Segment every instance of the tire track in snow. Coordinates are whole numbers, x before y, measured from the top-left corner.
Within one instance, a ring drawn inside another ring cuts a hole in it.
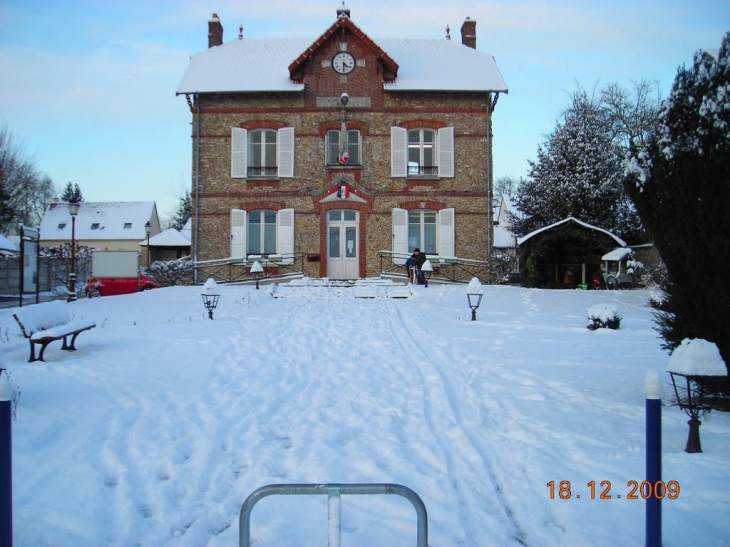
[[[447,461],[452,483],[456,493],[462,500],[460,507],[460,517],[462,524],[468,535],[468,540],[476,544],[483,541],[483,534],[468,523],[475,520],[464,513],[463,507],[482,506],[481,500],[466,483],[467,479],[462,476],[466,471],[470,474],[479,473],[474,468],[477,460],[486,472],[492,486],[498,505],[502,512],[509,535],[520,545],[527,545],[525,532],[517,521],[514,514],[503,493],[503,487],[498,479],[488,458],[488,448],[485,443],[479,442],[470,434],[467,428],[461,426],[464,419],[460,402],[464,395],[458,394],[449,376],[445,374],[440,365],[425,352],[411,330],[398,307],[392,307],[390,315],[390,326],[393,332],[393,337],[401,347],[403,355],[408,355],[412,367],[416,372],[423,388],[424,400],[424,411],[434,438],[441,448]],[[449,432],[442,431],[444,421],[441,416],[448,417],[453,427]],[[455,441],[459,441],[457,451],[451,448]],[[466,500],[467,495],[472,499]]]

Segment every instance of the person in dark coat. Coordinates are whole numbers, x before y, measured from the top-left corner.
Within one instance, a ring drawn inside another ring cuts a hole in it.
[[[411,257],[413,260],[412,272],[411,277],[412,282],[417,282],[417,284],[425,284],[425,279],[424,275],[422,271],[422,267],[427,259],[426,254],[427,253],[421,252],[419,248],[415,248]]]

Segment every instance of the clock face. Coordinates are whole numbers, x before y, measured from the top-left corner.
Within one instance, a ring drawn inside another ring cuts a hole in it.
[[[340,74],[348,74],[354,70],[356,65],[355,57],[350,53],[346,51],[340,51],[332,59],[331,64],[333,69]]]

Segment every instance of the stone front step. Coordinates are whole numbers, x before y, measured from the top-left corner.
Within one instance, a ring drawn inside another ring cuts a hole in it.
[[[410,284],[399,283],[388,279],[372,278],[350,281],[332,280],[325,278],[303,278],[276,285],[271,285],[271,293],[275,298],[294,297],[303,297],[310,296],[319,291],[327,291],[328,295],[334,295],[344,298],[408,298],[413,294]]]

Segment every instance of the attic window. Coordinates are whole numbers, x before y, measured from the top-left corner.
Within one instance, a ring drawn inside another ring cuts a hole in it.
[[[132,225],[131,221],[126,223],[124,223],[124,229],[131,229]]]
[[[65,228],[66,224],[66,222],[62,222],[58,224],[58,229],[61,230]]]
[[[92,223],[91,225],[91,229],[94,230],[95,230],[99,229],[99,223]]]

